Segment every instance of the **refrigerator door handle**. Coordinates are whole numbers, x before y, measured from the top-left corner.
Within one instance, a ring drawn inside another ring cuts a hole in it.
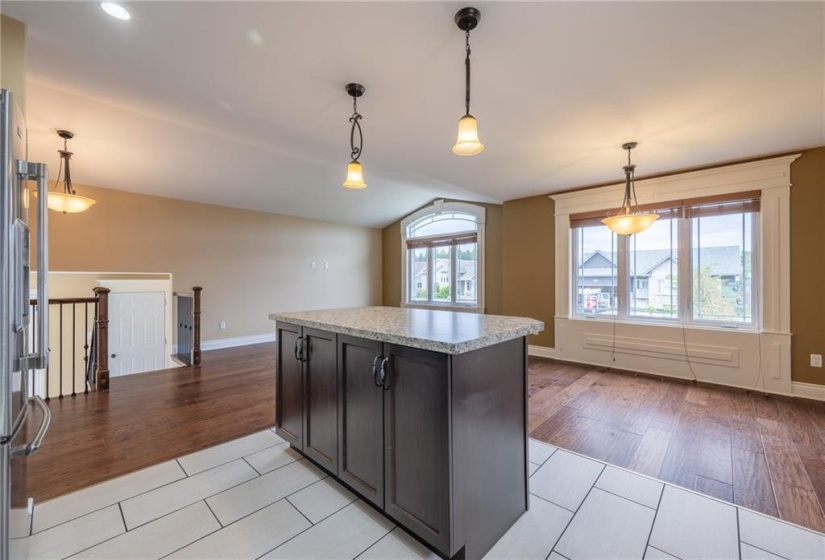
[[[51,412],[48,406],[42,397],[38,396],[34,396],[29,399],[29,404],[33,404],[41,409],[43,416],[40,427],[32,443],[16,446],[11,449],[11,458],[23,457],[31,455],[37,452],[41,446],[44,438],[49,428],[51,420]]]
[[[18,165],[18,173],[27,179],[36,180],[37,196],[35,197],[37,208],[37,304],[35,342],[34,353],[24,357],[20,364],[22,369],[47,369],[49,360],[48,340],[49,336],[48,282],[48,208],[47,204],[48,190],[48,168],[46,164],[20,161]]]

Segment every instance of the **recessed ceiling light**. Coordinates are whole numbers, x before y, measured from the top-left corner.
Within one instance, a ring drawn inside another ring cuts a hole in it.
[[[110,2],[100,2],[101,8],[109,15],[117,19],[122,20],[130,20],[131,16],[129,12],[122,6],[116,3]]]

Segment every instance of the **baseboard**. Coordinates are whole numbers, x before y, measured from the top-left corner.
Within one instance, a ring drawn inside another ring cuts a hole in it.
[[[825,385],[821,385],[802,382],[791,382],[792,390],[794,396],[823,401],[825,401]]]
[[[548,358],[555,358],[555,348],[546,347],[533,345],[528,345],[528,355],[532,356]]]
[[[273,342],[276,340],[276,334],[274,332],[264,334],[230,338],[202,341],[201,346],[201,351],[207,351],[226,348],[236,347],[254,344]]]

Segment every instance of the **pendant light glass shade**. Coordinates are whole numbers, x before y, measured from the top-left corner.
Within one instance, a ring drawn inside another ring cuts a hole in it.
[[[84,212],[97,202],[93,199],[76,194],[72,183],[70,167],[70,161],[73,153],[68,151],[67,146],[67,141],[73,138],[74,134],[72,132],[64,130],[57,130],[58,137],[63,138],[64,146],[63,150],[58,150],[61,159],[59,168],[58,177],[55,183],[55,189],[59,187],[61,183],[61,176],[63,185],[62,192],[60,190],[49,190],[47,196],[47,205],[49,209],[67,214]]]
[[[478,154],[484,150],[484,146],[480,141],[478,135],[478,127],[476,119],[473,116],[468,114],[460,119],[458,125],[458,135],[456,143],[452,148],[453,154],[464,156],[470,156]]]
[[[616,216],[605,218],[602,221],[610,230],[620,235],[632,235],[646,230],[659,218],[659,214],[627,214],[623,213]]]
[[[367,186],[363,179],[363,174],[362,165],[357,161],[351,161],[347,167],[347,176],[343,186],[350,189],[365,189]]]
[[[632,149],[636,147],[636,142],[627,142],[621,147],[628,152],[628,164],[624,166],[625,178],[625,192],[620,213],[614,216],[609,216],[602,221],[610,230],[619,235],[632,235],[645,231],[659,218],[659,214],[640,212],[638,206],[635,191],[635,166],[631,162],[630,154]]]

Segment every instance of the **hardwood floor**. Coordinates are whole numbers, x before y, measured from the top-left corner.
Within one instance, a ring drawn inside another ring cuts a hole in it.
[[[825,528],[825,403],[750,393],[745,391],[609,371],[531,358],[529,372],[529,425],[531,437],[823,532]],[[274,343],[205,352],[201,368],[178,368],[113,379],[110,392],[52,400],[53,424],[40,454],[27,459],[31,494],[42,501],[173,458],[270,427],[274,424]]]
[[[608,371],[532,358],[529,372],[530,433],[531,437],[807,527],[825,532],[825,403],[752,393],[742,390]]]
[[[110,391],[49,400],[53,421],[40,452],[26,459],[30,493],[39,502],[214,445],[271,427],[275,424],[274,397],[274,374],[275,344],[271,343],[206,352],[199,368],[182,367],[111,379]]]

